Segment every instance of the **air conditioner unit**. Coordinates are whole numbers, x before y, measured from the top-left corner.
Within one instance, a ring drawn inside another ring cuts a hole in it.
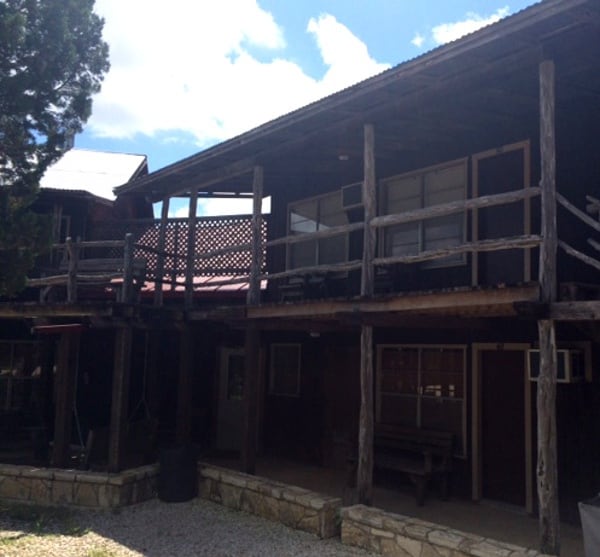
[[[356,183],[344,186],[341,189],[341,193],[342,209],[350,209],[360,207],[362,207],[363,203],[362,196],[362,182],[358,182],[360,183]]]
[[[557,349],[557,383],[572,383],[582,381],[585,376],[585,368],[584,355],[582,350],[570,349]],[[530,381],[537,381],[539,376],[540,364],[540,353],[539,349],[528,350],[528,376]]]

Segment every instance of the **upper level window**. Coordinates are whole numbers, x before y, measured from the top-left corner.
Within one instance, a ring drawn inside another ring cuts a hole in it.
[[[394,177],[384,180],[381,185],[380,206],[380,215],[396,214],[465,199],[467,188],[467,160],[463,160]],[[440,217],[432,218],[384,228],[381,237],[383,255],[389,257],[418,254],[425,251],[431,251],[461,245],[465,240],[465,213],[459,213]],[[427,262],[428,267],[450,266],[465,263],[464,253],[445,257]]]
[[[289,204],[289,231],[291,235],[312,233],[348,224],[346,212],[342,209],[341,194],[339,190],[329,194]],[[292,269],[297,268],[339,263],[347,261],[348,247],[348,234],[341,234],[328,238],[312,239],[288,245],[288,268]]]

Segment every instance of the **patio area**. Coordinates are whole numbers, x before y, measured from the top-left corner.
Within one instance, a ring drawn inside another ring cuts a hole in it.
[[[538,547],[538,521],[520,508],[484,500],[478,503],[453,497],[446,501],[439,499],[435,489],[430,490],[423,507],[417,505],[412,484],[397,484],[375,485],[373,506],[386,511],[408,516],[443,525],[458,530],[534,549]],[[345,487],[347,471],[307,465],[287,460],[263,457],[257,460],[257,475],[324,494],[343,498],[345,504],[353,504],[353,493]],[[583,540],[581,528],[568,524],[561,524],[561,555],[568,557],[584,557]],[[203,456],[201,460],[235,470],[240,470],[239,459]]]

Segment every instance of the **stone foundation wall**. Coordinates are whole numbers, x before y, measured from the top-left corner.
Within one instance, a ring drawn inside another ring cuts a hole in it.
[[[387,556],[408,557],[545,557],[535,550],[528,550],[521,547],[450,529],[439,525],[361,505],[356,505],[342,509],[341,537],[342,543],[353,546],[357,546],[372,552]]]
[[[274,521],[280,522],[290,527],[312,533],[323,539],[339,535],[339,513],[342,503],[340,498],[326,496],[297,487],[199,462],[199,496],[237,510],[241,510]]]
[[[150,465],[128,470],[118,474],[101,473],[73,470],[69,470],[0,464],[0,499],[18,502],[23,502],[47,505],[67,505],[100,508],[114,508],[129,505],[150,499],[156,496],[156,482],[158,465]]]

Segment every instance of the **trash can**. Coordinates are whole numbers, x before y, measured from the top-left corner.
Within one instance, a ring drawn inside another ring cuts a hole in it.
[[[579,509],[583,532],[585,557],[596,557],[600,555],[600,494],[594,498],[585,501],[579,502]]]
[[[163,449],[160,453],[159,458],[159,469],[157,481],[157,489],[159,499],[165,502],[182,502],[187,501],[197,496],[198,490],[198,484],[197,461],[195,452],[191,446],[186,445]]]

